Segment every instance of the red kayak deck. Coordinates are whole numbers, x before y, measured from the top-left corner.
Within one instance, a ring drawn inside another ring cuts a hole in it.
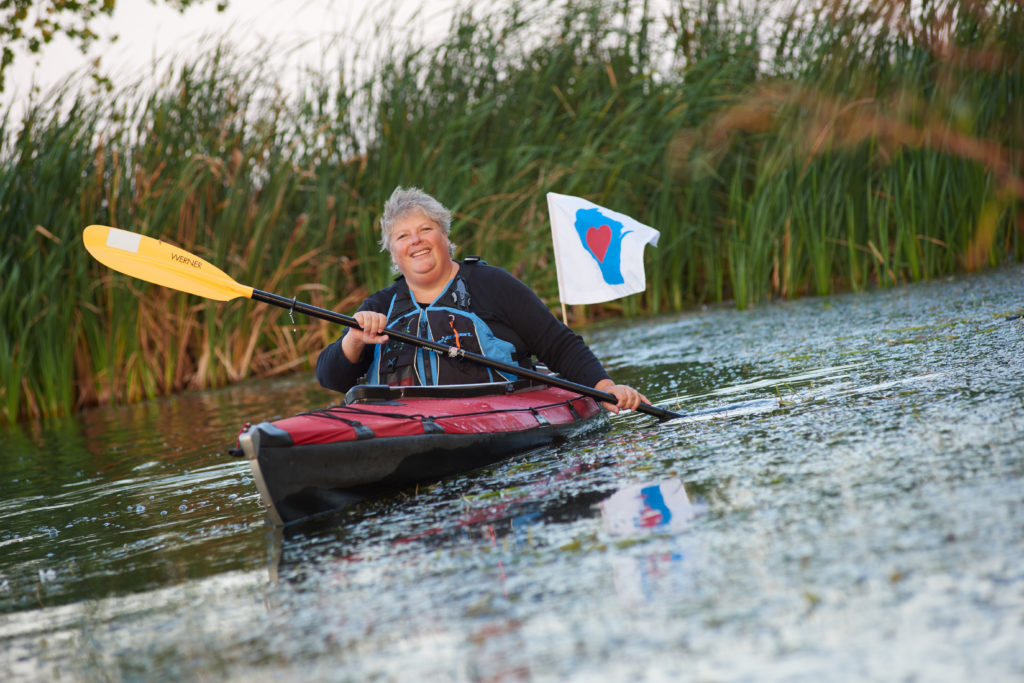
[[[356,440],[362,438],[408,436],[438,432],[438,427],[446,434],[500,433],[533,429],[544,424],[559,425],[570,424],[592,415],[599,409],[594,401],[561,389],[546,387],[531,391],[466,398],[399,397],[375,402],[366,400],[302,414],[276,421],[274,425],[290,434],[294,445]]]

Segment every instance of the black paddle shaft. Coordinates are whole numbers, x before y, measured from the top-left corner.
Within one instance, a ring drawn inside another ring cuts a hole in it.
[[[391,329],[387,327],[384,331],[389,337],[454,358],[462,358],[489,368],[520,376],[528,377],[542,383],[575,392],[605,403],[616,404],[618,400],[614,395],[551,375],[495,360],[485,356]],[[253,289],[251,299],[357,329],[361,327],[356,319],[333,311],[264,291]],[[683,415],[647,404],[641,403],[637,411],[656,417],[661,421],[684,417]]]

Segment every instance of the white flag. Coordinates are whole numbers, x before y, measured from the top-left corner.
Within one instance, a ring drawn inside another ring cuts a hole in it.
[[[643,258],[644,247],[649,243],[656,247],[660,232],[627,216],[604,208],[578,197],[549,193],[547,197],[554,246],[560,297],[565,304],[591,304],[623,297],[644,290],[646,285]]]

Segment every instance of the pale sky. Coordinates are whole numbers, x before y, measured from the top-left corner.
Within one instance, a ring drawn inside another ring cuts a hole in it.
[[[414,33],[427,30],[445,32],[449,24],[452,6],[472,4],[466,0],[378,0],[231,0],[226,12],[216,12],[216,0],[210,0],[181,14],[162,3],[154,4],[148,0],[119,0],[111,19],[103,18],[95,22],[94,29],[101,37],[85,57],[71,41],[59,37],[45,47],[41,57],[20,52],[7,74],[7,85],[0,98],[3,105],[13,102],[17,114],[18,104],[26,101],[33,86],[40,88],[43,93],[89,63],[97,55],[102,55],[102,72],[112,78],[116,87],[134,82],[158,60],[193,54],[205,37],[219,39],[226,36],[244,54],[265,45],[279,53],[273,57],[285,69],[302,64],[319,66],[326,52],[337,47],[339,34],[345,42],[359,41],[352,34],[356,26],[363,27],[362,35],[371,36],[369,29],[377,21],[388,21],[394,29],[408,26],[412,16],[419,11]],[[104,38],[115,33],[121,37],[113,45]]]
[[[389,52],[389,45],[382,45],[377,25],[387,25],[394,40],[408,39],[419,46],[446,37],[454,8],[478,7],[487,12],[508,4],[511,0],[230,0],[226,12],[216,12],[216,0],[209,0],[180,14],[161,0],[117,0],[113,18],[100,17],[92,26],[100,38],[85,57],[71,41],[59,36],[43,49],[42,56],[19,52],[13,66],[6,71],[7,86],[0,96],[0,109],[13,102],[16,119],[35,86],[37,101],[55,85],[81,71],[98,55],[102,56],[101,73],[112,79],[115,89],[135,84],[154,69],[157,76],[165,75],[168,62],[180,56],[189,58],[209,48],[208,42],[225,38],[237,48],[238,55],[258,54],[264,45],[271,55],[271,63],[282,75],[281,83],[296,82],[288,75],[302,66],[331,68],[342,50],[360,53],[361,58],[377,49]],[[664,15],[675,0],[650,0],[648,7],[655,17]],[[112,34],[120,35],[116,43],[106,39]],[[543,7],[539,0],[532,4]]]

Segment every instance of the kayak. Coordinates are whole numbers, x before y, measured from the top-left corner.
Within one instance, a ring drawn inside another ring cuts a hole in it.
[[[356,502],[485,467],[532,448],[555,443],[607,424],[603,408],[592,398],[559,388],[521,380],[514,382],[455,385],[433,387],[358,385],[348,391],[342,404],[278,420],[243,426],[234,455],[247,458],[271,522],[281,525],[344,508]]]

